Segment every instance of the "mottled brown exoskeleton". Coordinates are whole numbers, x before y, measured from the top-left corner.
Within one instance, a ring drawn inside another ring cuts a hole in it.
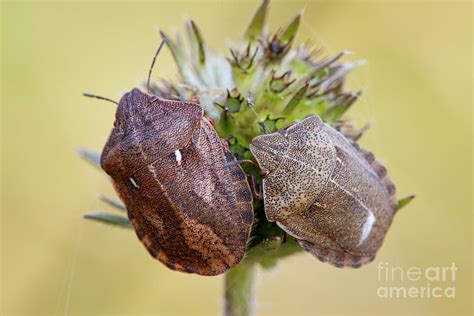
[[[325,123],[318,116],[312,116],[285,129],[272,134],[257,136],[249,147],[260,166],[268,172],[263,179],[263,191],[265,211],[267,219],[275,222],[298,241],[302,247],[320,260],[339,267],[358,267],[373,260],[392,221],[397,205],[396,190],[385,169],[375,158],[373,154],[362,148]]]
[[[244,172],[238,164],[231,164],[235,159],[210,123],[203,115],[203,108],[198,104],[191,102],[166,100],[134,89],[122,97],[117,109],[114,127],[102,153],[101,166],[111,177],[116,191],[125,204],[131,221],[138,237],[152,256],[173,270],[204,275],[218,275],[236,265],[243,257],[253,218],[252,195]]]

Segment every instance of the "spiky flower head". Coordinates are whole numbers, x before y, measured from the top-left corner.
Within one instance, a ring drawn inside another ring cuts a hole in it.
[[[205,44],[201,33],[194,21],[187,21],[185,25],[188,46],[184,45],[178,35],[173,39],[162,30],[161,34],[174,59],[179,71],[179,82],[173,82],[163,79],[151,83],[150,93],[166,99],[188,100],[198,96],[208,118],[212,120],[220,137],[228,139],[231,151],[237,159],[254,160],[248,146],[253,138],[264,133],[271,133],[312,115],[317,115],[351,139],[357,140],[367,128],[356,129],[348,122],[342,119],[343,114],[356,102],[361,95],[361,91],[351,92],[345,90],[346,75],[363,62],[340,62],[341,58],[346,52],[324,57],[321,49],[316,49],[304,43],[296,46],[294,42],[302,17],[300,12],[284,26],[274,32],[267,32],[266,23],[269,1],[264,0],[256,12],[242,37],[240,42],[231,48],[227,57],[213,53]],[[246,260],[256,262],[265,267],[271,267],[276,263],[277,259],[302,250],[298,244],[274,223],[266,220],[262,201],[254,200],[255,221],[248,244]],[[130,224],[125,216],[101,213],[89,213],[86,218],[130,228]],[[258,168],[251,164],[242,165],[247,174],[252,175],[258,185],[261,181]],[[99,154],[84,149],[78,153],[94,164],[99,165]],[[101,199],[119,210],[126,210],[123,205],[108,198]],[[400,201],[400,206],[406,205],[410,198]]]

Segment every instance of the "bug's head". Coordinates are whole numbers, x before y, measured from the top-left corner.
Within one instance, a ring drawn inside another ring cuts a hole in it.
[[[252,153],[256,159],[258,163],[261,168],[266,169],[270,172],[276,169],[279,165],[282,158],[287,152],[289,145],[288,139],[285,136],[287,131],[280,131],[275,133],[262,135],[255,137],[250,145],[250,149]]]
[[[134,120],[141,120],[146,114],[149,110],[149,105],[157,98],[149,94],[142,92],[139,88],[134,88],[129,92],[125,93],[120,100],[118,107],[116,111],[116,118],[114,126],[128,125]]]

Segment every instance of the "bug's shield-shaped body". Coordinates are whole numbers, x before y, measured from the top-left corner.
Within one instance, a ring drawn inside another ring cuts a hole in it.
[[[257,136],[249,147],[261,167],[270,171],[263,179],[264,202],[266,215],[269,221],[274,221],[300,243],[304,249],[322,261],[326,261],[338,267],[358,267],[373,260],[377,251],[380,247],[396,210],[396,196],[395,187],[387,175],[386,169],[374,158],[373,154],[361,148],[354,142],[349,140],[336,130],[326,124],[316,115],[275,133]]]
[[[205,275],[217,275],[237,264],[243,257],[253,217],[251,192],[243,170],[237,164],[225,169],[225,164],[235,159],[218,136],[209,121],[204,118],[201,106],[191,102],[164,100],[135,89],[123,96],[117,109],[114,127],[102,154],[101,163],[103,169],[111,176],[115,189],[126,205],[129,217],[138,236],[151,255],[174,270]]]

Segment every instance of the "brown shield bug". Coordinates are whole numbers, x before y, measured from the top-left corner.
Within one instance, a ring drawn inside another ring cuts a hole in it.
[[[356,268],[373,260],[392,221],[397,205],[395,186],[387,175],[387,171],[375,158],[373,154],[367,151],[325,123],[318,116],[312,116],[283,130],[254,138],[250,148],[261,168],[267,173],[263,179],[263,192],[265,211],[267,219],[275,222],[298,241],[302,247],[320,260],[339,267],[347,266]]]
[[[203,108],[194,102],[166,100],[134,89],[122,97],[117,108],[114,127],[102,152],[101,165],[105,172],[111,176],[114,187],[126,206],[129,218],[138,237],[151,255],[173,270],[204,275],[219,275],[239,263],[244,254],[253,218],[252,195],[244,172],[228,149],[227,144],[220,139],[212,125],[203,115]]]

